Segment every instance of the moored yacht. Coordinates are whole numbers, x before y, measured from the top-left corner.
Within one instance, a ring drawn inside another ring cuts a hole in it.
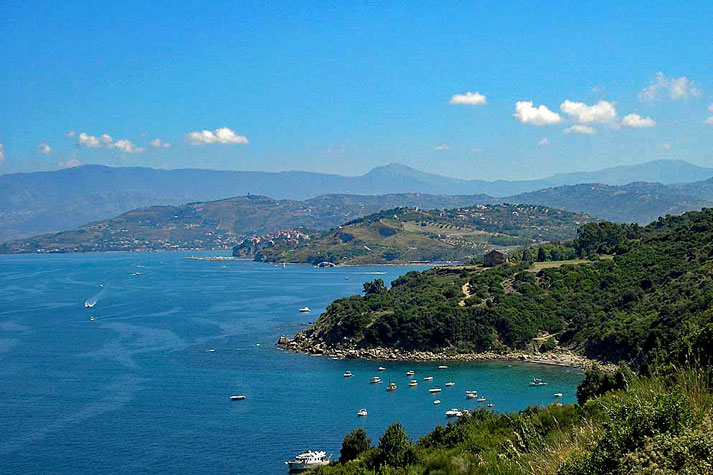
[[[481,396],[481,398],[480,396],[477,400],[477,402],[485,402],[486,400],[486,398]]]
[[[414,371],[410,370],[406,372],[406,375],[409,376],[413,376],[415,374]]]
[[[397,388],[396,384],[390,381],[389,384],[386,389],[388,391],[393,391],[397,389]]]
[[[322,451],[314,451],[308,450],[297,455],[294,460],[286,461],[285,464],[289,466],[290,473],[295,473],[309,470],[316,467],[330,464],[330,456],[327,456],[326,452]]]
[[[446,417],[460,417],[463,415],[461,410],[456,409],[454,408],[449,410],[445,412]]]
[[[385,367],[381,366],[379,366],[378,371],[385,371],[386,369]]]
[[[438,399],[434,400],[433,403],[434,405],[438,405],[441,404],[441,401]]]
[[[308,307],[306,306],[299,309],[299,312],[303,313],[307,313],[311,312],[311,309]]]
[[[368,413],[366,409],[359,409],[357,412],[357,416],[362,417],[364,417],[368,415]]]
[[[415,380],[411,380],[409,383],[409,386],[412,387],[416,387],[418,384],[419,383]]]
[[[370,383],[375,384],[381,383],[382,381],[379,376],[376,376],[370,379]]]
[[[533,378],[533,380],[528,384],[531,386],[543,386],[548,384],[541,379],[537,378]]]
[[[431,393],[440,393],[442,391],[441,388],[432,388],[428,390],[430,394]]]
[[[466,391],[466,393],[465,394],[467,399],[473,399],[477,398],[477,391]]]
[[[445,384],[446,387],[451,387],[455,385],[455,383],[451,381],[447,382]]]
[[[245,400],[246,398],[246,396],[244,395],[234,395],[230,396],[230,398],[231,401]]]
[[[352,377],[353,375],[353,374],[350,370],[346,371],[343,375],[343,377],[348,378],[348,377]]]
[[[440,365],[439,364],[438,369],[446,369],[449,367],[446,365]]]
[[[433,380],[433,377],[431,376],[427,376],[422,379],[425,381],[429,381]]]

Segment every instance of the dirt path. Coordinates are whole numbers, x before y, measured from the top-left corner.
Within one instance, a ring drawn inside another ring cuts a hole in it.
[[[459,300],[459,306],[464,307],[465,305],[465,300],[469,299],[472,295],[470,291],[470,287],[469,282],[466,282],[462,287],[462,291],[465,296],[460,302]]]

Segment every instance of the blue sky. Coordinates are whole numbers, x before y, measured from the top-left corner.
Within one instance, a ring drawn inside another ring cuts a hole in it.
[[[713,2],[588,2],[390,2],[371,2],[356,7],[347,2],[238,2],[227,4],[203,2],[21,2],[6,0],[0,4],[0,173],[55,169],[81,163],[172,168],[190,167],[274,171],[297,169],[356,175],[395,161],[434,173],[467,178],[536,178],[559,172],[599,168],[663,158],[678,158],[713,167],[713,123],[705,123],[713,112]],[[469,92],[474,94],[454,105],[451,98]]]

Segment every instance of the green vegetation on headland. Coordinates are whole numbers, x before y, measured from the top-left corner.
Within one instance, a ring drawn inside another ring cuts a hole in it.
[[[372,445],[364,429],[357,429],[344,438],[339,463],[314,471],[322,475],[381,474],[557,474],[561,475],[636,474],[713,474],[713,399],[710,369],[675,370],[670,367],[654,375],[637,376],[625,369],[614,376],[594,370],[589,371],[578,393],[578,405],[535,407],[513,414],[497,414],[481,408],[467,413],[455,422],[439,426],[416,442],[412,441],[400,424],[394,424]],[[598,386],[604,379],[609,383],[607,387]]]
[[[335,300],[311,327],[295,336],[295,343],[306,349],[318,345],[328,348],[363,348],[376,347],[463,352],[508,351],[527,348],[535,338],[550,335],[560,347],[568,348],[588,357],[610,362],[626,360],[642,365],[672,355],[682,361],[700,349],[699,337],[704,328],[713,328],[713,209],[664,218],[646,226],[591,223],[580,227],[577,239],[567,245],[546,244],[512,254],[510,263],[491,268],[465,267],[439,267],[423,272],[411,272],[393,281],[389,290],[384,286],[369,286],[364,295]],[[529,272],[532,261],[571,259],[576,256],[592,260],[583,264],[544,268],[537,272]],[[598,259],[600,254],[613,255],[611,259]]]
[[[464,261],[483,254],[484,250],[494,247],[505,248],[573,238],[578,227],[593,220],[590,216],[540,206],[503,204],[499,205],[481,205],[445,210],[423,210],[416,208],[399,208],[382,211],[347,223],[318,236],[287,240],[269,236],[248,239],[234,248],[233,256],[254,255],[257,260],[272,262],[292,262],[317,264],[323,262],[352,265],[394,263]]]

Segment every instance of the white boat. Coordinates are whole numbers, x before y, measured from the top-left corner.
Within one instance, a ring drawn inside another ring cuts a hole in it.
[[[427,376],[422,379],[425,381],[429,381],[433,380],[433,377],[431,376]]]
[[[378,371],[385,371],[386,369],[385,367],[381,366],[379,366]]]
[[[416,387],[418,384],[419,383],[415,380],[411,380],[409,383],[409,386],[412,387]]]
[[[528,384],[531,386],[543,386],[548,384],[541,379],[537,378],[533,378],[533,380]]]
[[[284,462],[288,466],[291,473],[306,471],[319,466],[329,465],[331,455],[327,456],[326,452],[322,451],[310,451],[308,450],[296,456],[294,460]]]
[[[90,316],[89,319],[89,321],[95,321],[95,317],[94,316]]]
[[[307,313],[311,311],[312,310],[308,307],[306,306],[299,309],[299,312],[303,313]]]
[[[433,403],[434,405],[438,405],[441,404],[441,401],[438,399],[434,400]]]
[[[477,398],[477,392],[473,391],[474,392],[466,391],[466,399],[473,399]]]
[[[492,403],[488,403],[487,406],[488,408],[492,408],[493,406],[493,404]]]
[[[395,391],[397,388],[396,384],[392,382],[390,382],[386,389],[388,391]]]
[[[480,396],[477,400],[477,402],[485,402],[486,400],[486,398],[481,396],[481,398]]]
[[[429,393],[440,393],[442,391],[441,388],[431,388],[430,390],[429,388]]]
[[[455,383],[451,381],[447,382],[445,384],[446,387],[451,387],[455,385]]]
[[[206,349],[205,352],[212,353],[216,352],[216,350],[214,349]]]
[[[85,308],[93,308],[96,304],[96,302],[92,302],[86,301],[84,304]]]
[[[244,395],[234,395],[230,396],[230,398],[231,401],[245,400],[246,398],[246,396]]]
[[[555,393],[554,396],[555,398],[559,398],[563,396],[563,394],[561,393]]]
[[[369,415],[366,409],[359,409],[357,412],[357,416],[362,417]]]
[[[460,417],[463,415],[461,410],[456,409],[454,408],[449,410],[445,412],[446,417]]]
[[[370,379],[370,383],[375,384],[381,383],[383,381],[377,376],[374,377]]]
[[[350,371],[346,371],[343,375],[343,377],[348,378],[348,377],[352,377],[353,375],[354,374]]]
[[[445,365],[440,365],[439,364],[438,369],[446,369],[449,367]]]
[[[406,375],[409,376],[413,376],[415,374],[414,371],[410,370],[406,372]]]

